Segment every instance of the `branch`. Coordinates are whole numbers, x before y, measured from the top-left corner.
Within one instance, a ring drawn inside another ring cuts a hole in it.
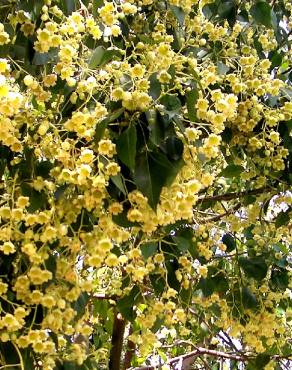
[[[113,301],[117,300],[117,296],[113,295],[108,295],[102,294],[96,293],[98,294],[94,294],[90,297],[93,299],[104,300],[113,300]]]
[[[222,214],[217,215],[201,221],[203,224],[211,222],[215,222],[219,220],[224,217],[234,213],[235,212],[241,207],[241,203],[239,203],[224,213]]]
[[[207,355],[216,357],[229,359],[239,361],[247,361],[249,357],[249,356],[233,354],[234,353],[227,353],[219,351],[208,349],[201,347],[197,347],[195,351],[189,353],[181,356],[176,357],[170,360],[169,363],[171,365],[177,362],[182,356],[183,360],[198,357],[198,356],[206,354]]]
[[[232,192],[219,195],[209,196],[203,196],[199,198],[199,201],[203,202],[212,201],[220,201],[236,199],[249,195],[254,195],[261,194],[271,188],[267,187],[262,187],[262,188],[240,192]]]
[[[172,358],[166,363],[171,366],[172,366],[178,362],[184,363],[185,360],[190,360],[195,361],[195,358],[204,355],[215,357],[223,359],[228,359],[237,361],[241,362],[245,362],[256,357],[253,355],[249,355],[230,353],[209,349],[197,346],[195,350],[187,354]],[[155,370],[155,366],[142,366],[144,367],[132,368],[128,370]],[[285,359],[290,360],[292,355],[285,356],[277,355],[271,356],[272,359]]]

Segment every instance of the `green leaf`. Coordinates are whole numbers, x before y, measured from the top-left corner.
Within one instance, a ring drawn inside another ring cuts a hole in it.
[[[227,73],[230,69],[230,67],[229,67],[225,64],[219,61],[217,64],[217,68],[219,75],[226,75]]]
[[[2,357],[3,357],[6,364],[18,364],[19,362],[19,358],[18,354],[15,349],[15,348],[10,341],[6,342],[0,342],[0,350]],[[11,367],[12,366],[7,367],[6,365],[6,368],[11,370],[11,369],[15,370],[19,369],[19,366]],[[1,361],[3,364],[2,360]]]
[[[40,176],[44,178],[49,178],[50,176],[50,172],[54,167],[54,163],[51,162],[47,160],[43,160],[45,161],[38,162],[36,163],[35,174],[36,176]]]
[[[93,3],[93,8],[92,13],[93,11],[93,16],[96,17],[98,16],[98,9],[104,5],[104,0],[94,0]]]
[[[243,287],[241,291],[242,297],[242,301],[244,308],[249,309],[254,309],[259,305],[255,296],[250,290],[248,287]]]
[[[258,355],[257,356],[256,358],[249,361],[247,365],[247,370],[264,370],[265,366],[270,362],[271,356],[267,354],[263,353],[262,353]]]
[[[155,174],[153,174],[152,161],[150,156],[148,152],[146,152],[137,157],[134,178],[137,188],[148,198],[148,202],[152,208],[156,208],[162,188],[164,184],[162,177],[155,177]]]
[[[228,290],[229,286],[228,281],[224,273],[222,272],[217,272],[211,279],[214,285],[214,290],[217,292],[225,292]]]
[[[46,194],[42,191],[40,192],[35,190],[33,187],[26,183],[22,183],[21,186],[21,192],[23,196],[25,196],[29,197],[30,204],[28,208],[29,213],[30,212],[34,212],[40,209],[44,209],[47,203],[47,198]]]
[[[197,289],[201,289],[203,294],[203,295],[207,297],[211,295],[214,291],[220,293],[224,292],[224,293],[228,290],[229,284],[228,286],[228,281],[224,273],[222,272],[215,272],[214,276],[211,276],[211,271],[209,270],[207,278],[201,278],[198,285],[197,284]]]
[[[98,66],[101,65],[103,58],[105,54],[105,48],[102,46],[98,46],[93,52],[90,59],[89,64],[90,65],[88,65],[90,69],[94,69]]]
[[[176,161],[182,158],[183,151],[184,147],[182,141],[178,138],[175,136],[171,136],[166,139],[166,143],[165,148],[166,146],[167,155],[170,160],[172,160]]]
[[[271,275],[271,280],[272,286],[281,290],[285,290],[288,287],[289,283],[289,277],[287,269],[276,267],[274,268],[273,269]]]
[[[272,64],[271,65],[271,69],[272,69],[281,65],[283,58],[283,54],[278,52],[276,49],[275,51],[271,51],[269,54],[269,60],[270,60]]]
[[[96,125],[94,138],[96,142],[100,141],[102,138],[107,127],[109,123],[113,122],[123,114],[124,110],[124,108],[119,108],[121,109],[118,109],[112,113],[107,116],[109,117],[107,117]]]
[[[148,128],[150,132],[149,141],[155,145],[158,146],[164,138],[164,127],[163,123],[161,119],[157,119],[159,118],[156,110],[152,109],[150,109],[145,113],[148,124]]]
[[[222,237],[222,242],[226,245],[227,249],[226,248],[227,252],[229,252],[235,249],[236,247],[236,242],[234,238],[231,234],[228,233],[226,234]]]
[[[73,308],[77,313],[76,319],[81,318],[85,312],[87,304],[89,300],[89,297],[87,293],[86,292],[82,292],[75,303],[73,304]]]
[[[185,13],[182,8],[179,7],[174,5],[170,5],[170,9],[173,14],[178,21],[179,25],[182,26],[184,25],[185,17]]]
[[[250,13],[257,24],[259,24],[263,25],[267,27],[272,27],[272,9],[270,5],[265,1],[258,1],[250,8]]]
[[[189,92],[187,92],[186,97],[186,102],[188,113],[188,117],[190,121],[195,122],[196,122],[197,118],[196,113],[196,108],[195,106],[197,101],[199,97],[199,94],[197,89],[194,89]]]
[[[126,320],[133,321],[135,318],[135,313],[133,309],[133,306],[139,301],[142,296],[139,287],[135,285],[132,289],[128,295],[126,295],[120,299],[118,301],[116,306],[119,311],[123,316]]]
[[[100,66],[104,65],[110,61],[113,60],[114,56],[120,56],[121,54],[120,50],[112,50],[106,49],[102,46],[98,46],[92,53],[92,54],[90,58],[88,66],[90,69],[94,69]]]
[[[236,23],[237,8],[236,4],[234,0],[230,0],[222,2],[221,2],[218,8],[218,13],[221,19],[227,19],[228,22],[230,26],[232,26]]]
[[[122,133],[119,137],[117,143],[117,154],[120,160],[128,167],[133,171],[134,171],[135,165],[136,149],[137,137],[136,126],[132,125]]]
[[[259,281],[265,278],[266,275],[268,270],[268,267],[265,261],[262,257],[258,256],[259,257],[253,257],[249,258],[241,257],[239,259],[239,264],[240,266],[243,270],[246,275],[255,279]]]
[[[289,214],[291,209],[286,210],[288,211],[282,211],[277,215],[275,224],[276,228],[278,228],[286,224],[290,221],[290,217]]]
[[[68,15],[72,14],[72,12],[74,12],[76,10],[77,6],[77,0],[64,0],[62,1],[63,7],[65,10],[65,14]]]
[[[153,288],[156,295],[159,296],[164,291],[166,284],[165,280],[164,280],[160,274],[150,274],[149,277]]]
[[[120,191],[125,195],[126,195],[126,189],[124,184],[123,179],[121,174],[117,174],[119,175],[111,176],[110,178],[111,180]]]
[[[44,65],[55,60],[58,54],[57,49],[54,49],[49,52],[44,53],[36,52],[35,53],[32,62],[32,64],[37,65]]]
[[[192,241],[180,236],[174,236],[173,239],[174,241],[177,245],[178,249],[182,252],[184,252],[190,249],[191,249],[192,245]]]
[[[180,100],[177,96],[168,94],[165,94],[160,100],[161,104],[163,104],[164,105],[167,112],[170,112],[177,111],[181,108],[181,104]]]
[[[150,257],[154,255],[158,248],[158,244],[154,242],[149,242],[141,244],[140,248],[142,253],[143,258],[146,260]]]
[[[34,359],[32,351],[28,349],[23,349],[19,352],[21,352],[23,361],[25,365],[25,370],[34,370],[35,368]],[[12,367],[11,370],[13,369]]]
[[[197,289],[201,289],[204,296],[207,297],[211,296],[213,294],[214,290],[214,281],[213,281],[210,279],[201,278],[197,286]]]
[[[135,223],[128,220],[127,215],[127,210],[124,210],[123,212],[117,215],[113,215],[112,218],[113,222],[119,226],[127,228],[135,226],[136,226],[140,225],[136,222]]]
[[[219,175],[220,176],[227,178],[239,177],[239,176],[244,170],[244,168],[242,166],[233,164],[230,164],[224,169],[223,170]]]
[[[108,300],[95,298],[93,296],[93,314],[95,318],[98,314],[99,315],[104,319],[107,319],[108,316],[109,304]]]
[[[231,129],[227,127],[226,127],[222,133],[221,134],[222,140],[226,143],[230,143],[232,139],[233,136],[232,129]]]
[[[134,180],[137,187],[148,199],[148,204],[155,210],[159,200],[160,194],[162,189],[164,185],[170,186],[183,164],[181,160],[170,162],[166,156],[166,155],[160,152],[150,153],[152,152],[144,152],[139,155],[136,160],[136,164],[134,174]]]
[[[151,75],[149,79],[150,85],[149,91],[149,95],[154,99],[158,99],[161,93],[161,84],[157,78],[157,73],[155,73]]]

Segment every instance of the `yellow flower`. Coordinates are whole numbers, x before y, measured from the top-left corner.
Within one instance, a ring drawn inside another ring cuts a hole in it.
[[[16,203],[19,208],[24,208],[28,206],[29,204],[29,197],[21,196],[18,198]]]
[[[110,267],[113,267],[118,266],[119,262],[119,260],[117,256],[114,254],[112,253],[111,252],[105,260],[106,265]]]
[[[16,252],[16,250],[14,244],[11,242],[4,242],[4,244],[0,246],[0,250],[6,255],[12,254]]]
[[[140,64],[136,64],[135,66],[131,68],[131,76],[134,78],[142,78],[144,75],[145,71],[145,67]]]
[[[40,285],[52,279],[52,274],[50,271],[46,270],[41,270],[39,267],[33,266],[28,273],[28,276],[33,284],[38,285]]]
[[[99,154],[105,155],[111,158],[115,153],[115,144],[113,144],[111,140],[107,139],[108,140],[100,140],[98,144],[98,150]]]
[[[8,289],[8,285],[7,284],[2,282],[1,280],[0,282],[0,296],[6,293]]]
[[[106,170],[107,175],[112,176],[116,176],[120,171],[120,167],[117,163],[113,162],[112,162],[107,165]]]
[[[5,97],[7,96],[9,92],[9,88],[5,77],[4,76],[0,74],[0,99],[1,97]]]
[[[10,67],[7,60],[2,58],[0,58],[0,73],[3,73],[9,70]]]
[[[208,270],[207,266],[203,265],[205,266],[200,266],[198,269],[198,274],[205,278],[206,278],[208,274]]]

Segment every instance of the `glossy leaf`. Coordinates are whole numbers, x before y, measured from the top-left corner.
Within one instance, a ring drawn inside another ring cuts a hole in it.
[[[183,26],[184,24],[185,17],[185,13],[182,8],[174,5],[170,5],[170,9],[173,14],[177,20],[180,26]]]
[[[94,69],[100,66],[102,66],[112,60],[116,56],[120,56],[120,52],[117,50],[110,50],[106,49],[102,46],[98,46],[93,52],[90,58],[88,66],[90,69]]]
[[[249,309],[253,309],[257,308],[258,304],[258,302],[255,295],[254,295],[248,287],[243,287],[241,291],[242,296],[242,300],[244,308]]]
[[[149,242],[141,244],[140,248],[144,259],[146,260],[150,257],[154,255],[158,248],[158,244],[154,242]]]
[[[259,0],[261,1],[258,1],[251,7],[250,12],[256,23],[263,25],[267,27],[272,27],[272,9],[270,5],[265,1]]]
[[[184,146],[180,138],[173,136],[166,138],[166,143],[165,145],[167,157],[172,161],[177,161],[182,158],[182,157]]]
[[[89,297],[87,293],[86,292],[82,292],[75,303],[74,302],[73,306],[74,309],[77,313],[76,319],[80,318],[85,312],[87,304],[89,300]]]
[[[178,114],[180,110],[181,106],[181,105],[180,99],[177,97],[178,96],[166,94],[168,95],[164,95],[160,100],[160,103],[164,105],[165,106],[165,110],[169,117],[171,118]]]
[[[268,268],[268,267],[265,261],[262,257],[253,257],[249,258],[241,257],[239,259],[239,264],[240,266],[244,271],[247,276],[250,277],[255,278],[253,279],[261,281],[260,280],[264,279],[267,274]]]
[[[120,160],[128,167],[133,171],[135,167],[136,147],[137,140],[137,136],[136,127],[132,125],[122,133],[119,137],[117,143],[117,153]]]
[[[231,164],[227,166],[219,175],[226,178],[230,178],[239,177],[239,176],[244,170],[244,168],[242,166],[233,164]]]
[[[222,237],[222,242],[226,245],[227,249],[226,248],[227,252],[229,252],[235,249],[236,247],[236,242],[234,238],[231,234],[228,233],[226,234]]]
[[[236,2],[233,0],[229,0],[227,1],[223,1],[219,4],[218,11],[219,16],[223,19],[226,19],[231,27],[232,26],[234,25],[236,21],[237,9]]]
[[[140,299],[141,297],[141,293],[139,288],[136,284],[132,289],[128,295],[126,295],[118,300],[117,305],[116,305],[118,310],[120,311],[124,318],[130,321],[134,320],[135,316],[136,316],[133,307]]]
[[[166,155],[160,152],[152,153],[145,152],[140,154],[137,158],[136,163],[134,174],[134,180],[137,187],[148,199],[149,204],[153,209],[157,209],[156,208],[163,186],[167,185],[169,186],[175,178],[182,165],[181,161],[170,162],[166,156]]]
[[[277,267],[275,267],[272,269],[271,278],[271,282],[273,287],[277,289],[284,290],[288,287],[289,283],[289,277],[288,272],[286,269]]]
[[[282,211],[278,214],[276,218],[275,225],[277,228],[282,226],[286,224],[290,221],[290,209],[286,210],[288,211]]]

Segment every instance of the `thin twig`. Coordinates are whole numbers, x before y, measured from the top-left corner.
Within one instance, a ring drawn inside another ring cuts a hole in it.
[[[203,224],[211,222],[215,222],[226,216],[228,216],[232,214],[241,208],[241,203],[239,203],[224,213],[222,214],[217,215],[213,217],[208,218],[201,221]]]

